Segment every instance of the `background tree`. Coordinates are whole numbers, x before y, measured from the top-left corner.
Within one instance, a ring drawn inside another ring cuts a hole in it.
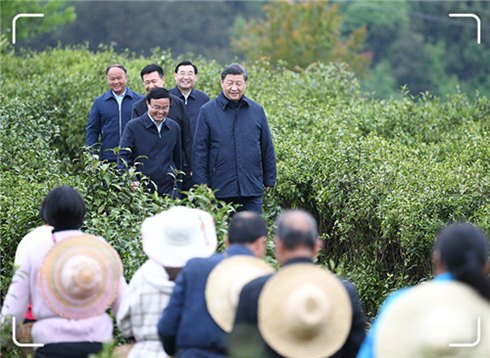
[[[364,26],[350,33],[346,41],[342,41],[340,30],[341,17],[338,13],[338,8],[336,4],[332,5],[325,1],[310,1],[300,2],[278,1],[262,6],[265,13],[265,19],[251,19],[247,24],[242,21],[237,22],[235,30],[235,37],[232,42],[232,47],[236,53],[243,54],[249,59],[253,60],[266,56],[276,63],[281,60],[285,60],[293,67],[307,68],[312,62],[346,62],[357,75],[364,76],[370,63],[371,57],[369,52],[363,52],[363,43],[366,36],[366,30]]]
[[[20,39],[35,35],[52,31],[57,27],[68,22],[73,22],[76,18],[75,10],[74,6],[67,6],[65,1],[0,1],[1,23],[1,30],[2,34],[11,33],[12,29],[12,20],[17,14],[26,13],[42,13],[46,16],[42,18],[32,18],[28,20],[18,20],[21,26],[17,26],[16,33],[16,39]]]

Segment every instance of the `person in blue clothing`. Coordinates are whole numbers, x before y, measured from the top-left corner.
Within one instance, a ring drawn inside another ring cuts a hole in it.
[[[254,211],[261,214],[264,189],[268,190],[275,185],[276,175],[276,161],[273,143],[264,108],[244,95],[247,84],[248,75],[244,67],[236,63],[228,66],[222,71],[221,78],[222,91],[217,98],[210,101],[202,106],[198,117],[193,148],[193,176],[196,184],[204,184],[217,191],[215,197],[228,203],[237,203],[242,205],[239,211]]]
[[[432,255],[434,278],[432,281],[436,283],[442,283],[455,280],[466,284],[473,288],[482,296],[490,302],[490,282],[487,278],[490,268],[490,263],[488,259],[489,251],[488,237],[478,228],[468,223],[461,223],[451,225],[443,229],[438,235]],[[375,349],[377,342],[380,322],[382,322],[385,313],[397,301],[410,291],[410,288],[404,288],[394,293],[388,297],[381,307],[375,320],[358,353],[357,358],[372,358],[380,356]]]
[[[220,328],[209,313],[205,299],[205,289],[208,277],[213,268],[226,258],[237,255],[247,255],[262,258],[265,252],[265,243],[267,236],[267,226],[265,222],[258,214],[250,212],[236,214],[229,226],[228,236],[225,240],[227,246],[226,250],[211,257],[190,259],[177,278],[171,298],[158,324],[158,332],[164,348],[167,353],[175,358],[226,358],[227,350],[227,333]]]
[[[118,165],[120,169],[125,170],[134,163],[137,158],[137,170],[149,177],[152,182],[149,187],[151,191],[157,190],[159,195],[171,195],[177,197],[179,194],[177,190],[180,182],[175,182],[172,175],[175,169],[182,170],[181,131],[179,125],[168,116],[171,100],[168,90],[159,87],[150,91],[147,97],[148,111],[140,117],[130,121],[124,131],[120,145],[120,154],[121,160]],[[138,180],[132,183],[134,187],[140,184]]]
[[[99,151],[99,159],[114,162],[118,162],[118,156],[113,152],[113,148],[118,147],[125,128],[130,119],[133,105],[144,96],[131,90],[127,85],[128,77],[126,68],[119,64],[111,64],[106,70],[106,77],[107,83],[110,89],[105,93],[95,99],[89,114],[86,130],[86,146],[90,148],[94,151]]]

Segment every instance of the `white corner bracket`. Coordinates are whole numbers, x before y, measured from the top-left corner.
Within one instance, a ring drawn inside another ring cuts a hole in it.
[[[39,343],[19,343],[16,338],[16,318],[14,315],[12,318],[12,339],[15,345],[19,347],[43,347],[44,345],[45,344]]]
[[[16,42],[16,23],[17,19],[24,17],[44,17],[44,14],[31,14],[25,13],[27,14],[19,14],[14,17],[12,21],[12,44],[15,44]]]
[[[470,17],[475,19],[477,23],[477,44],[481,44],[481,21],[479,17],[477,15],[469,13],[458,14],[456,13],[453,13],[449,14],[449,17]]]
[[[477,318],[477,338],[475,342],[471,343],[453,343],[449,344],[449,347],[466,347],[468,348],[477,346],[480,342],[481,338],[481,318],[479,315]]]

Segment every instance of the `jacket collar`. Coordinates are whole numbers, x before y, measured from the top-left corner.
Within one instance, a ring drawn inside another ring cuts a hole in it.
[[[221,91],[217,98],[218,103],[220,107],[223,111],[225,110],[227,105],[229,105],[229,101],[225,96],[223,92],[224,91]],[[250,99],[246,98],[245,93],[242,97],[242,101],[248,105],[250,105]]]
[[[171,94],[172,94],[181,99],[184,101],[185,101],[185,97],[176,84],[171,90]],[[192,88],[190,94],[189,92],[188,98],[192,98],[195,99],[195,92],[194,88]]]
[[[116,99],[115,98],[113,94],[111,89],[108,90],[108,91],[104,93],[102,97],[104,100],[108,100],[112,98]],[[135,97],[135,92],[133,91],[128,87],[126,87],[126,92],[124,96],[124,98],[128,97],[132,98]]]
[[[231,244],[229,248],[226,251],[229,256],[240,255],[244,255],[253,256],[253,253],[247,248],[243,245],[239,244]]]
[[[301,257],[297,257],[299,258],[293,258],[289,260],[281,266],[286,266],[299,263],[307,263],[314,264],[313,259],[311,258]]]
[[[141,119],[143,122],[146,129],[148,129],[154,126],[156,127],[154,122],[151,119],[148,114],[148,110],[141,118]],[[165,120],[163,124],[163,127],[165,127],[169,128],[167,122],[168,124],[168,120]],[[169,117],[165,118],[168,119],[168,118]]]

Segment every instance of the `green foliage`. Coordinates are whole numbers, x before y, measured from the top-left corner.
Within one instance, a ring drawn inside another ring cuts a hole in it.
[[[269,3],[263,7],[267,19],[253,19],[246,25],[241,20],[237,22],[235,31],[236,37],[232,43],[233,50],[240,54],[245,54],[250,60],[256,60],[264,56],[270,58],[273,63],[283,60],[288,62],[292,67],[305,68],[315,62],[343,62],[348,63],[352,71],[361,76],[365,75],[366,69],[370,62],[370,55],[363,51],[363,43],[366,36],[365,28],[355,29],[345,43],[340,40],[340,24],[341,18],[337,13],[337,5],[331,5],[326,1],[309,1],[299,2],[279,1]]]
[[[393,290],[430,278],[430,254],[436,233],[447,223],[464,220],[474,222],[488,232],[490,228],[490,163],[490,99],[476,92],[473,100],[463,93],[452,94],[443,100],[427,92],[415,96],[404,86],[397,100],[367,99],[356,77],[341,64],[316,63],[300,71],[290,71],[284,62],[279,61],[275,70],[267,60],[247,64],[249,75],[247,95],[265,107],[275,146],[278,168],[277,184],[264,197],[265,218],[271,224],[274,217],[286,208],[302,208],[312,213],[318,221],[324,247],[318,262],[350,280],[356,285],[367,315],[373,317],[385,296]],[[17,244],[29,230],[42,224],[38,211],[43,198],[55,185],[71,185],[81,193],[87,204],[87,214],[82,230],[104,237],[118,250],[124,263],[126,280],[146,259],[140,244],[140,225],[145,218],[175,205],[197,207],[212,213],[216,223],[221,250],[229,216],[235,208],[217,201],[209,188],[201,187],[192,188],[186,199],[160,198],[145,192],[145,179],[134,193],[129,187],[135,174],[134,167],[119,175],[113,165],[96,161],[83,150],[86,121],[93,99],[106,90],[103,70],[111,62],[121,62],[128,68],[131,88],[143,92],[138,72],[145,65],[152,62],[162,64],[169,73],[183,57],[173,58],[168,51],[155,50],[148,59],[127,53],[118,56],[112,48],[103,48],[95,54],[84,47],[63,49],[59,48],[40,53],[3,49],[1,86],[0,139],[1,178],[0,215],[2,295],[6,293],[12,273],[12,264]],[[222,67],[214,61],[207,62],[199,57],[199,87],[214,97],[220,92],[219,77]],[[272,241],[268,241],[267,260],[275,265]],[[171,76],[167,75],[168,86],[174,85]]]
[[[40,14],[44,14],[44,18],[31,18],[27,19],[23,18],[19,19],[16,25],[16,38],[20,39],[37,34],[53,31],[57,27],[66,23],[72,22],[76,19],[75,8],[72,6],[66,6],[67,1],[37,1],[14,0],[10,1],[3,1],[0,3],[1,15],[1,29],[3,33],[12,31],[12,21],[15,16],[19,14],[31,13]]]

